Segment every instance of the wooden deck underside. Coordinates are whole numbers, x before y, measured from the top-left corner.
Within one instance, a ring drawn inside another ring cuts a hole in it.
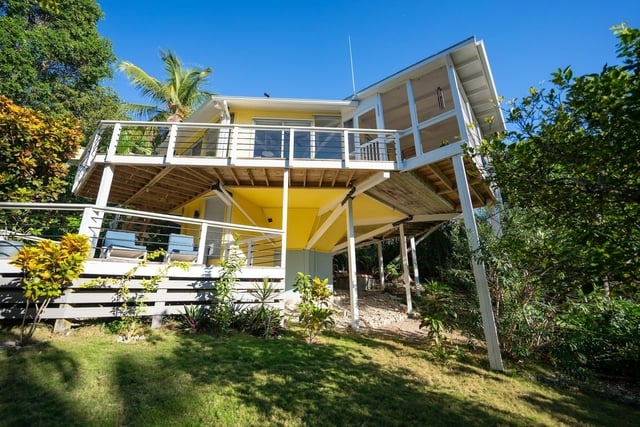
[[[214,184],[219,183],[227,187],[240,186],[274,188],[283,187],[284,172],[283,168],[268,168],[192,166],[171,166],[117,164],[108,203],[151,212],[168,213],[209,192]],[[394,171],[388,179],[365,193],[371,197],[411,217],[426,215],[460,213],[461,209],[452,164],[449,158],[411,171],[402,172]],[[380,172],[379,170],[355,169],[291,168],[289,175],[289,188],[330,188],[347,190]],[[472,200],[475,207],[485,206],[493,200],[493,195],[485,182],[480,179],[472,162],[467,160],[468,179],[471,189]],[[96,163],[88,173],[78,195],[93,198],[97,196],[104,164]],[[442,221],[430,221],[426,223],[412,223],[407,225],[416,233],[429,228]]]

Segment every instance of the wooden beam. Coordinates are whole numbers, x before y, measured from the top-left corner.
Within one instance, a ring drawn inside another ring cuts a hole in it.
[[[444,173],[438,166],[434,164],[427,165],[427,166],[443,183],[447,189],[451,190],[455,189],[455,185],[453,183]]]

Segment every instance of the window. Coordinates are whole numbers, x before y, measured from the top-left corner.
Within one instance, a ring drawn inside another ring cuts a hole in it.
[[[315,155],[312,157],[319,159],[341,159],[343,151],[341,142],[342,140],[342,133],[333,131],[320,131],[316,130],[314,134],[314,143]],[[332,127],[337,128],[341,127],[341,116],[315,116],[315,127]]]
[[[254,152],[254,157],[268,157],[287,158],[289,154],[290,129],[256,129],[255,133]],[[308,131],[294,129],[294,158],[310,158],[311,154],[311,133]],[[258,125],[301,127],[309,127],[312,123],[308,120],[289,120],[267,119],[257,119],[253,122]]]

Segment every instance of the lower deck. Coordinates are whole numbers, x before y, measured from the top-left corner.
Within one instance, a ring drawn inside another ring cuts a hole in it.
[[[200,265],[192,265],[186,270],[177,266],[169,267],[167,263],[159,262],[149,262],[143,266],[135,261],[96,259],[87,260],[83,274],[60,296],[53,300],[42,316],[43,319],[73,321],[79,319],[119,318],[124,315],[121,290],[124,284],[129,288],[129,296],[143,301],[144,306],[139,314],[142,317],[152,317],[154,325],[158,325],[163,316],[178,315],[185,313],[185,306],[205,306],[210,304],[210,296],[215,282],[220,276],[220,267]],[[245,308],[257,303],[256,288],[266,277],[275,291],[274,297],[270,299],[269,305],[280,308],[284,308],[282,297],[284,289],[284,272],[282,268],[268,267],[246,267],[237,274],[237,282],[233,288],[232,298],[237,308]],[[19,269],[9,264],[9,258],[0,258],[0,319],[22,319],[25,307],[21,282],[22,275]],[[150,292],[146,291],[143,281],[154,277],[160,278],[156,289]]]

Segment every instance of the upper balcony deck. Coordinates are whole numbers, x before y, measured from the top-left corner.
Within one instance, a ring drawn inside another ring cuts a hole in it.
[[[292,188],[328,188],[347,189],[382,172],[395,172],[384,188],[378,188],[376,198],[389,200],[392,205],[408,207],[407,215],[459,211],[453,168],[447,159],[462,151],[463,140],[438,148],[418,157],[401,149],[401,133],[394,130],[230,124],[104,121],[81,157],[74,185],[74,192],[81,197],[97,198],[105,165],[112,166],[113,175],[108,202],[112,204],[162,213],[168,213],[211,190],[212,186],[282,187],[285,167],[288,171],[288,185]],[[471,186],[475,205],[483,205],[492,198],[492,192],[480,181],[479,174],[471,172]],[[478,172],[477,165],[468,160],[468,168]]]
[[[115,166],[114,180],[111,189],[110,202],[127,206],[135,206],[159,212],[165,212],[209,190],[213,184],[259,186],[282,186],[284,168],[290,169],[289,185],[293,187],[347,187],[353,182],[380,171],[391,171],[399,169],[397,132],[391,130],[272,126],[232,124],[129,122],[106,121],[101,123],[95,137],[81,157],[73,189],[78,195],[92,198],[97,196],[104,164]]]

